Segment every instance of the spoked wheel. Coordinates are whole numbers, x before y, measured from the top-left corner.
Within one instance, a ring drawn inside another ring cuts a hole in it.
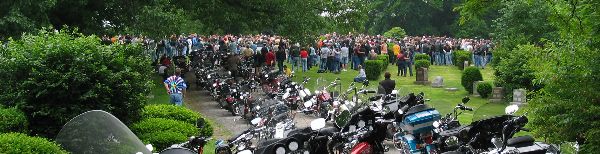
[[[243,109],[243,107],[238,104],[234,104],[232,107],[232,115],[235,116],[240,115]]]

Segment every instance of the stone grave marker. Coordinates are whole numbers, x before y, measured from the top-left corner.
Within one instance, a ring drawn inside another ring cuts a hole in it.
[[[436,76],[436,77],[432,83],[432,87],[436,88],[440,88],[444,86],[443,77],[439,76]]]
[[[428,81],[428,69],[426,68],[417,68],[416,71],[416,81],[414,82],[415,84],[426,85],[431,83],[432,82]]]
[[[523,105],[527,104],[526,99],[526,90],[524,89],[514,89],[513,92],[513,102],[512,100],[511,104],[518,105]]]
[[[504,88],[502,87],[494,87],[492,90],[492,97],[490,99],[491,102],[501,102],[504,97]]]
[[[470,66],[469,61],[464,61],[463,69],[464,68],[466,68]]]

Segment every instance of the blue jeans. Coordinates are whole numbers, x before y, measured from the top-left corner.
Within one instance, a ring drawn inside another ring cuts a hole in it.
[[[404,61],[397,60],[398,70],[397,75],[400,76],[406,76],[406,62]]]
[[[306,58],[301,58],[302,64],[302,71],[305,72],[308,70],[308,65],[307,67],[308,63],[307,65],[308,62],[308,59]]]
[[[445,55],[446,61],[446,65],[453,65],[452,58],[452,52],[447,52]]]
[[[353,57],[352,55],[352,64],[353,68],[352,66],[353,69],[358,69],[358,65],[359,61],[358,58],[359,60],[358,56],[354,55]],[[364,66],[363,67],[364,69]]]
[[[300,58],[298,57],[293,57],[291,62],[292,64],[292,71],[296,72],[295,71],[301,66],[298,65]]]
[[[176,93],[172,94],[170,94],[170,103],[178,106],[182,106],[183,102],[183,98],[182,94]]]
[[[408,71],[410,76],[413,76],[413,74],[412,61],[408,62],[405,62],[405,66],[407,67],[409,71]]]
[[[327,67],[326,63],[327,65],[327,58],[325,57],[326,58],[321,58],[320,69],[321,70],[326,70],[327,69],[326,65]]]
[[[336,58],[338,57],[334,58],[333,69],[334,67],[334,72],[339,72],[340,70],[340,58]]]
[[[366,77],[355,77],[354,80],[354,82],[362,82],[366,80]]]
[[[474,55],[474,60],[475,66],[479,68],[480,67],[482,67],[482,63],[481,58],[483,56],[479,55]]]

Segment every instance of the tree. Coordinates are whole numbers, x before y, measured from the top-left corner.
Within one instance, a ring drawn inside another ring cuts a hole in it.
[[[390,38],[402,38],[406,36],[406,32],[402,28],[398,27],[393,27],[393,28],[383,34],[385,37]]]
[[[151,71],[150,62],[142,53],[142,48],[138,44],[124,45],[113,44],[109,46],[101,45],[99,37],[93,36],[84,36],[79,33],[71,32],[67,30],[51,31],[43,30],[35,35],[25,35],[19,40],[12,40],[0,58],[4,62],[0,64],[0,80],[5,81],[0,83],[0,91],[4,91],[0,98],[0,102],[6,107],[16,107],[23,111],[27,116],[33,133],[52,138],[68,120],[86,111],[93,110],[104,110],[111,113],[127,124],[139,119],[139,112],[146,102],[146,97],[151,87],[150,75]]]

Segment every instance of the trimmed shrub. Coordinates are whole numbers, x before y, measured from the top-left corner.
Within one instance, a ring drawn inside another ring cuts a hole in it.
[[[383,62],[382,60],[368,60],[366,61],[365,62],[365,72],[368,80],[374,81],[378,80],[382,72]]]
[[[161,132],[150,133],[144,134],[140,136],[140,138],[144,144],[152,144],[154,148],[158,151],[165,149],[169,147],[174,144],[182,143],[188,140],[188,137],[180,133],[167,131],[159,131]]]
[[[489,82],[482,82],[477,85],[477,91],[481,96],[483,98],[488,98],[490,95],[492,91],[492,84]]]
[[[192,124],[187,123],[182,121],[160,118],[149,118],[151,119],[146,119],[132,125],[131,129],[144,143],[148,143],[156,145],[157,149],[163,149],[173,144],[180,143],[184,141],[189,137],[199,135],[199,130]]]
[[[464,69],[461,78],[461,84],[469,93],[473,93],[473,82],[478,81],[483,81],[482,75],[479,69],[475,67],[468,67]]]
[[[142,119],[157,118],[161,118],[182,121],[191,124],[195,124],[197,120],[201,117],[198,113],[184,107],[174,105],[166,104],[162,104],[160,105],[148,105],[144,107],[141,114],[142,118]]]
[[[457,50],[459,51],[453,52],[453,61],[454,65],[458,67],[461,70],[465,69],[464,68],[464,61],[469,61],[469,64],[473,63],[472,62],[471,53],[467,51],[461,50]]]
[[[427,60],[429,62],[431,60],[429,55],[425,54],[416,54],[414,55],[414,59],[415,61],[422,60]]]
[[[213,130],[212,125],[204,118],[198,113],[184,107],[166,104],[162,104],[160,105],[151,105],[145,106],[141,114],[143,119],[157,118],[161,118],[180,121],[195,125],[196,125],[199,119],[203,122],[204,126],[200,131],[200,135],[205,136],[212,136]]]
[[[421,67],[425,68],[429,68],[430,64],[430,61],[428,60],[419,60],[415,61],[415,69],[421,68]]]
[[[13,154],[23,154],[21,153],[30,154],[35,154],[39,153],[50,154],[67,154],[68,152],[62,149],[59,145],[44,138],[38,137],[31,137],[24,134],[18,133],[6,133],[4,134],[0,134],[0,153]]]
[[[31,133],[50,138],[54,138],[64,124],[77,115],[90,110],[103,110],[111,113],[126,124],[130,124],[140,119],[140,112],[147,102],[147,96],[152,88],[151,76],[152,72],[151,61],[148,56],[144,55],[141,45],[137,44],[122,45],[116,44],[108,45],[102,45],[100,39],[96,36],[88,36],[67,30],[55,31],[43,31],[34,35],[27,34],[18,40],[11,41],[7,44],[6,53],[0,57],[0,81],[0,89],[3,93],[0,97],[0,102],[8,107],[16,106],[25,113],[30,125],[35,127],[30,127]]]
[[[389,64],[389,56],[387,55],[378,55],[377,58],[377,60],[382,60],[383,62],[382,72],[383,71],[384,71],[388,68]]]
[[[25,114],[21,111],[15,108],[8,108],[4,109],[0,108],[0,133],[16,132],[27,133],[27,129],[28,123]]]

